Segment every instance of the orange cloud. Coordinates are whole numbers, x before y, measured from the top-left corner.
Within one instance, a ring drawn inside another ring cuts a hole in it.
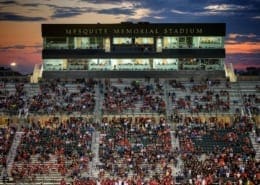
[[[230,54],[241,53],[259,53],[260,51],[260,43],[258,42],[245,42],[241,43],[231,42],[227,42],[225,46],[226,52],[226,53]]]
[[[231,33],[228,35],[229,39],[235,39],[239,37],[254,38],[256,37],[256,35],[252,33],[248,34],[241,34],[235,33]]]

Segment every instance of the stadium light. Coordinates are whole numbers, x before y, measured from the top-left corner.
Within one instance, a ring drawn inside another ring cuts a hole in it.
[[[17,64],[14,62],[10,63],[11,68],[12,67],[15,67]]]

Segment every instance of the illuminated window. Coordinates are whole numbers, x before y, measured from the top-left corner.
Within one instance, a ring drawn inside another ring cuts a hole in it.
[[[198,46],[202,48],[223,48],[224,46],[223,47],[222,37],[199,37],[198,40]]]
[[[192,48],[193,44],[193,42],[192,37],[188,36],[190,37],[179,37],[179,48]]]
[[[87,59],[69,59],[68,62],[68,69],[71,70],[83,70],[87,69],[87,61],[88,63]]]
[[[177,48],[178,46],[178,38],[176,37],[164,37],[163,40],[163,48],[169,48],[169,49],[173,48]]]
[[[75,44],[75,49],[88,49],[90,46],[90,41],[89,37],[75,37],[75,42],[74,46]]]
[[[92,71],[99,70],[112,70],[111,62],[110,59],[88,59],[88,66],[89,70],[94,70]]]
[[[48,71],[52,71],[63,70],[67,69],[67,60],[65,59],[44,59],[44,70]]]
[[[113,44],[119,44],[117,45],[126,44],[132,44],[132,38],[130,37],[114,37],[113,40]]]
[[[135,38],[135,44],[154,44],[154,38],[152,37],[139,37]]]
[[[98,49],[103,48],[103,38],[99,37],[75,37],[74,40],[74,49]]]
[[[44,47],[48,49],[66,49],[68,48],[67,39],[66,37],[46,37],[45,40],[45,45]]]
[[[170,58],[166,58],[162,59],[154,59],[153,64],[154,69],[169,70],[178,70],[178,59]]]

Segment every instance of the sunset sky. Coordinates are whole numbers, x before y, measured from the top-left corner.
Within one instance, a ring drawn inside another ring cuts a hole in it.
[[[221,22],[226,23],[227,30],[226,41],[226,63],[232,63],[236,69],[243,69],[249,66],[253,66],[260,67],[260,0],[0,0],[0,66],[9,66],[13,62],[17,63],[16,70],[26,74],[32,72],[34,64],[41,63],[41,52],[42,48],[41,27],[41,23],[117,23],[125,21],[140,22],[148,21],[155,23],[210,23]]]

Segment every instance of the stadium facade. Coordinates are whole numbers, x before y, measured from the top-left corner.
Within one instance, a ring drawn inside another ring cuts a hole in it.
[[[118,77],[169,77],[188,76],[197,77],[211,75],[225,77],[224,66],[225,51],[224,46],[224,39],[226,32],[226,27],[225,23],[200,23],[192,24],[154,23],[142,22],[138,23],[124,22],[116,24],[42,24],[43,49],[42,53],[43,61],[43,78],[86,78],[93,77],[97,78]]]

